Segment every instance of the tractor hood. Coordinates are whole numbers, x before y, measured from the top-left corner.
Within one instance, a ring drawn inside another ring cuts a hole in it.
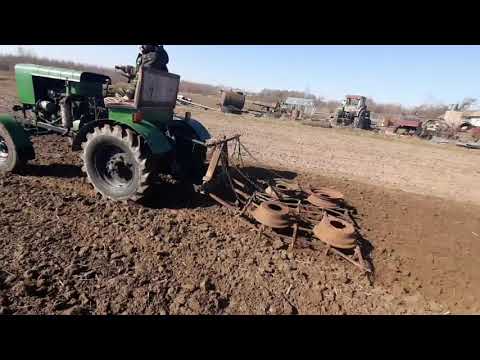
[[[87,82],[104,83],[108,80],[110,80],[110,77],[104,75],[88,72],[70,69],[55,67],[44,66],[32,64],[17,64],[15,67],[16,74],[21,74],[33,76],[43,77],[62,80],[66,80],[74,82]]]

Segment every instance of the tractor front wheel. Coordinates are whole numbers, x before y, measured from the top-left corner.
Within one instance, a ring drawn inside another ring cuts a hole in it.
[[[342,125],[342,113],[339,111],[337,111],[332,117],[330,123],[332,127],[338,127]]]
[[[25,161],[22,160],[15,144],[12,137],[6,128],[0,123],[0,173],[14,172],[19,170],[25,165]]]
[[[361,118],[359,117],[355,117],[353,123],[353,127],[356,128],[360,128]]]
[[[137,201],[141,199],[149,187],[149,172],[147,168],[147,158],[139,137],[135,133],[128,129],[124,129],[119,126],[112,126],[107,125],[101,128],[95,128],[94,132],[87,135],[87,141],[82,144],[83,151],[82,158],[85,165],[81,168],[87,175],[88,179],[95,189],[98,192],[104,197],[116,201],[123,201],[130,200]]]

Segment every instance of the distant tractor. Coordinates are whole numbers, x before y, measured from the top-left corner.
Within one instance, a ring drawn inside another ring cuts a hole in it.
[[[342,106],[338,108],[333,116],[332,126],[353,126],[354,128],[365,129],[370,129],[371,125],[370,115],[370,111],[368,111],[366,103],[366,97],[362,96],[354,95],[347,95],[345,99],[342,103]]]
[[[177,99],[180,76],[147,68],[140,69],[134,101],[117,98],[104,98],[112,80],[104,75],[68,69],[25,64],[17,64],[15,70],[18,94],[21,104],[14,106],[13,111],[21,114],[0,116],[0,173],[20,170],[28,160],[35,159],[35,152],[30,137],[44,133],[55,133],[69,138],[72,150],[80,152],[83,163],[83,170],[96,191],[105,197],[116,201],[139,200],[146,195],[151,184],[159,174],[168,174],[176,178],[199,184],[202,179],[207,150],[194,141],[204,142],[210,138],[208,131],[197,121],[188,116],[178,117],[173,114]]]

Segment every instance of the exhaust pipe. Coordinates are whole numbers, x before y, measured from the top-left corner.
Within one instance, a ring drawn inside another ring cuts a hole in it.
[[[63,128],[70,129],[73,127],[73,115],[72,102],[71,97],[67,96],[60,101],[60,109]]]

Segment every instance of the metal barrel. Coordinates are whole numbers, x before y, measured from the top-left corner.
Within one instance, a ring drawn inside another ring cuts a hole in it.
[[[223,91],[222,94],[220,103],[222,107],[227,107],[232,106],[238,110],[242,110],[245,104],[245,96],[244,94],[230,91]]]

